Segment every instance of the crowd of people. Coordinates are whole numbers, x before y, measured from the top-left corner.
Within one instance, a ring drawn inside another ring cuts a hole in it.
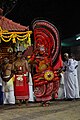
[[[5,104],[15,104],[16,102],[17,101],[20,106],[23,101],[26,103],[27,106],[28,100],[33,101],[33,93],[32,84],[31,75],[27,60],[26,60],[24,56],[22,56],[22,52],[20,51],[18,51],[16,55],[16,60],[11,64],[10,65],[9,60],[8,58],[4,58],[3,65],[2,63],[1,70],[0,85],[0,101],[2,105],[2,103]]]
[[[8,58],[4,58],[3,65],[2,63],[1,68],[0,85],[0,104],[11,104],[11,105],[16,103],[17,101],[20,106],[23,102],[27,105],[28,103],[28,101],[30,101],[34,102],[33,87],[32,79],[31,75],[31,71],[27,61],[23,55],[22,57],[22,53],[23,52],[19,51],[17,53],[16,59],[12,64],[10,63]],[[78,63],[74,58],[72,54],[70,55],[67,53],[65,53],[64,56],[63,68],[61,70],[61,77],[60,86],[58,94],[59,98],[62,99],[71,100],[79,98],[79,86],[77,74]]]

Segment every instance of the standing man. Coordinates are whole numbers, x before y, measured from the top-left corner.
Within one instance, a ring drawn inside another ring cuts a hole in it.
[[[74,59],[75,71],[74,71],[75,83],[75,98],[79,98],[79,86],[77,73],[78,63],[78,61]]]
[[[64,75],[64,81],[65,95],[66,99],[67,99],[71,100],[75,98],[76,94],[75,89],[75,75],[74,77],[75,68],[74,61],[72,57],[69,57],[69,55],[70,54],[66,53],[64,55],[65,62],[64,63],[64,72],[65,70]]]
[[[15,100],[14,91],[13,78],[12,71],[11,73],[12,68],[12,64],[9,63],[9,59],[8,58],[4,58],[3,64],[2,67],[2,73],[1,74],[3,75],[1,75],[3,82],[2,81],[3,89],[3,104],[15,104]]]
[[[16,99],[17,100],[19,101],[19,105],[21,105],[22,100],[25,100],[26,101],[26,105],[29,98],[29,93],[28,78],[28,74],[29,70],[27,60],[23,59],[22,57],[22,53],[23,52],[19,51],[17,53],[17,58],[15,62],[13,63],[13,67],[12,68],[14,72],[15,76],[14,85],[14,91]]]

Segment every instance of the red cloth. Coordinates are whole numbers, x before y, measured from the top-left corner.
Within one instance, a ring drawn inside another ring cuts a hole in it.
[[[62,61],[61,54],[60,54],[55,66],[54,65],[53,70],[59,69],[59,68],[63,67],[63,62]]]
[[[17,100],[22,100],[20,99],[25,100],[26,98],[26,101],[29,97],[29,86],[27,81],[27,77],[23,75],[15,75],[14,88],[14,95],[15,95]]]

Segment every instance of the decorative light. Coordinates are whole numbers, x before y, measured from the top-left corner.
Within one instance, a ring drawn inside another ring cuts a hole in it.
[[[76,38],[76,40],[80,40],[80,36]]]

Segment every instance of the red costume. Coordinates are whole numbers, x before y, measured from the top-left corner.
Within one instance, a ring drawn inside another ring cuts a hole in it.
[[[60,52],[60,42],[58,32],[55,26],[50,23],[47,21],[42,20],[38,20],[33,23],[34,38],[35,42],[34,47],[34,51],[32,55],[30,60],[31,60],[33,64],[37,64],[35,65],[36,71],[37,72],[33,73],[34,90],[35,95],[36,99],[36,101],[41,101],[46,102],[52,99],[52,97],[56,98],[58,94],[59,85],[60,79],[60,75],[58,70],[62,67],[62,63],[61,56],[59,50]]]

